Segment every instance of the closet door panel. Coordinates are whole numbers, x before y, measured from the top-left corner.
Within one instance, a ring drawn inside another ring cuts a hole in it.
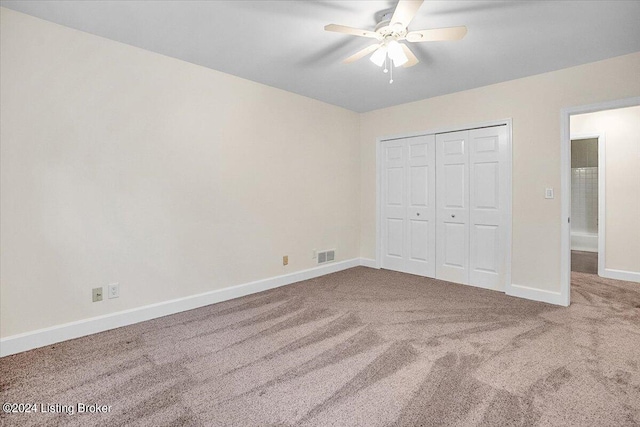
[[[464,131],[436,135],[436,195],[437,199],[436,218],[436,245],[437,249],[436,262],[436,278],[453,282],[467,284],[469,279],[469,208],[468,204],[469,196],[469,150],[468,145],[469,131]]]
[[[405,241],[408,245],[406,251],[408,255],[406,271],[411,273],[429,277],[435,277],[435,137],[430,135],[407,139],[408,154],[407,173],[408,184],[407,205],[407,216],[409,224]]]
[[[386,142],[383,148],[384,161],[382,194],[383,214],[382,228],[383,246],[382,262],[384,267],[395,270],[402,270],[404,266],[405,249],[406,209],[406,174],[405,170],[406,154],[405,144],[401,141]]]
[[[499,253],[500,249],[499,240],[499,226],[473,224],[473,233],[474,240],[472,262],[473,270],[477,272],[483,272],[499,274]],[[475,284],[472,280],[470,284]]]
[[[444,236],[443,240],[444,246],[444,253],[442,257],[443,266],[461,269],[466,269],[466,264],[467,264],[465,251],[467,236],[465,224],[444,221]]]
[[[506,226],[505,222],[508,191],[505,180],[507,169],[507,143],[506,126],[498,126],[470,131],[470,241],[470,284],[498,290],[504,290],[506,242]]]
[[[457,163],[453,164],[443,164],[443,177],[444,181],[443,189],[444,193],[443,197],[444,203],[444,208],[451,209],[465,209],[467,205],[465,195],[467,187],[466,182],[467,173],[466,172],[466,165],[463,163]]]
[[[402,257],[404,252],[403,248],[404,246],[403,234],[404,226],[404,222],[402,219],[392,218],[388,218],[386,222],[388,232],[387,233],[387,255],[397,257]]]
[[[409,256],[411,260],[421,262],[429,262],[429,252],[428,245],[429,237],[428,222],[419,220],[410,220],[409,223],[410,241]]]
[[[382,264],[384,268],[431,277],[435,275],[435,137],[430,135],[385,142],[383,146],[384,164],[382,189],[383,195],[383,255]]]

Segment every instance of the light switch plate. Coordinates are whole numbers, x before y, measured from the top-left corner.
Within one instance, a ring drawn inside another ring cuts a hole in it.
[[[92,288],[92,301],[95,302],[102,301],[103,297],[103,291],[102,287]]]
[[[546,188],[545,191],[545,199],[553,199],[554,197],[554,189],[552,188]]]

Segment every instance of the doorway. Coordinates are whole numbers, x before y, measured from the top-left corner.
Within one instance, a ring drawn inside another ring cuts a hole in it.
[[[622,138],[628,147],[622,155],[610,156],[609,150],[615,133],[619,133],[623,127],[637,125],[640,121],[636,119],[624,120],[609,119],[610,126],[600,126],[601,131],[588,131],[575,129],[574,124],[580,116],[612,112],[621,112],[626,110],[635,109],[633,114],[637,114],[637,109],[640,104],[640,96],[597,104],[566,108],[561,110],[561,302],[567,307],[570,303],[571,261],[571,224],[572,220],[571,207],[572,197],[571,140],[577,134],[592,133],[599,134],[598,199],[598,274],[603,277],[621,280],[640,282],[640,241],[637,237],[640,224],[636,219],[640,214],[640,191],[632,185],[640,184],[640,177],[636,171],[640,169],[636,163],[640,157],[635,154],[638,149],[638,130],[631,131],[628,138]],[[612,182],[607,172],[607,187],[620,194],[604,194],[604,168],[607,163],[616,166],[607,168],[629,179],[625,181]],[[621,209],[614,208],[610,202],[615,199]],[[607,160],[603,158],[605,145],[607,149]],[[608,139],[604,142],[604,134]]]
[[[600,159],[600,155],[604,156],[603,135],[599,134],[591,135],[572,135],[571,142],[571,271],[592,274],[598,274],[599,230],[600,219],[598,214],[605,209],[600,209],[600,202],[604,203],[604,197],[600,198],[600,193],[604,195],[605,183],[604,162]]]

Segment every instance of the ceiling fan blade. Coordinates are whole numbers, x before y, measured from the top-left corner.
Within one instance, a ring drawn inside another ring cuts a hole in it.
[[[407,68],[416,65],[419,61],[417,58],[406,44],[402,43],[400,43],[404,52],[408,59],[408,61],[402,67]]]
[[[399,0],[390,22],[391,24],[400,23],[402,24],[403,28],[407,28],[410,23],[417,13],[418,10],[421,6],[424,0]]]
[[[378,44],[374,44],[365,48],[354,54],[342,61],[344,64],[354,62],[371,53],[378,49],[381,46]]]
[[[467,30],[466,26],[461,26],[457,27],[454,27],[413,31],[409,32],[405,37],[407,41],[412,42],[450,41],[459,40],[466,36]]]
[[[379,34],[372,31],[354,28],[341,25],[333,24],[329,24],[324,27],[325,31],[328,31],[341,33],[370,38],[380,38]]]

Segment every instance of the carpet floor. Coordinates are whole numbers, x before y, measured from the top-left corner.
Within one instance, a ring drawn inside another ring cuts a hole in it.
[[[571,250],[571,271],[576,272],[586,273],[593,274],[598,274],[598,253],[592,252],[577,251]]]
[[[88,426],[94,425],[311,426],[625,426],[640,425],[640,284],[603,279],[590,274],[572,273],[572,306],[566,308],[510,297],[501,293],[394,272],[359,267],[230,301],[38,349],[0,359],[1,402],[29,403],[70,406],[75,414],[66,414],[63,406],[47,406],[54,413],[1,414],[2,426],[59,425]],[[108,413],[77,413],[77,403],[111,405]]]

